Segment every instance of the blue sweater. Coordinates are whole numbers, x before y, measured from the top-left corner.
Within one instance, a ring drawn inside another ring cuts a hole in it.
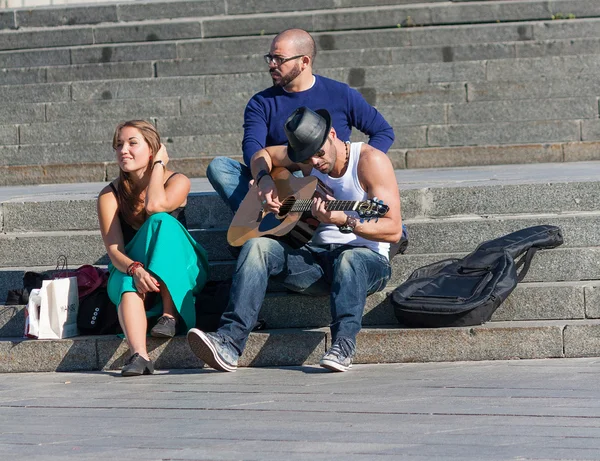
[[[327,109],[332,116],[332,124],[336,131],[338,138],[345,141],[350,139],[352,126],[369,136],[369,144],[386,153],[394,141],[394,133],[392,128],[378,111],[366,102],[360,93],[343,83],[315,74],[316,81],[312,88],[302,92],[290,93],[286,92],[280,87],[271,87],[253,96],[247,104],[244,115],[244,135],[242,144],[244,161],[249,166],[252,155],[264,147],[287,144],[284,128],[284,123],[294,110],[301,106],[306,106],[312,110]]]

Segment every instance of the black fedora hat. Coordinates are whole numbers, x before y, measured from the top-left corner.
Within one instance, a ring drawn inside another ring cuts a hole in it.
[[[298,163],[305,161],[314,155],[324,144],[328,136],[331,129],[331,116],[327,110],[321,109],[315,111],[303,106],[294,111],[288,118],[285,123],[284,128],[288,141],[288,147],[287,152],[288,156],[293,162]]]

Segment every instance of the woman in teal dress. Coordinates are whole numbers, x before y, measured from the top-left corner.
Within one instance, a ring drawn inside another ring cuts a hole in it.
[[[120,170],[119,176],[101,191],[98,198],[98,215],[102,237],[110,260],[109,269],[108,293],[111,300],[117,306],[119,319],[131,353],[122,370],[122,375],[131,376],[154,373],[153,364],[148,355],[146,342],[148,318],[159,317],[150,334],[157,337],[167,338],[175,335],[177,330],[186,331],[195,326],[195,295],[205,284],[208,272],[208,264],[205,250],[190,236],[185,225],[185,207],[191,186],[188,177],[168,169],[168,153],[153,125],[145,121],[135,120],[119,124],[114,133],[113,144]]]

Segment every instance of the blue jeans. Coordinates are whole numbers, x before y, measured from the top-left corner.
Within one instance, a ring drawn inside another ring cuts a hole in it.
[[[235,213],[249,190],[249,182],[253,179],[250,168],[233,159],[226,157],[217,157],[212,160],[207,169],[207,178],[215,190],[225,203],[227,203],[233,212]]]
[[[332,339],[343,338],[349,339],[355,344],[357,335],[361,328],[362,318],[367,295],[383,289],[391,275],[391,266],[385,257],[367,248],[342,245],[315,246],[309,244],[297,249],[293,249],[284,243],[268,238],[263,237],[252,239],[245,243],[238,258],[232,284],[229,303],[222,317],[218,331],[241,354],[245,347],[247,339],[257,320],[265,296],[269,276],[275,276],[288,288],[299,293],[316,296],[329,294],[332,321],[331,326]]]

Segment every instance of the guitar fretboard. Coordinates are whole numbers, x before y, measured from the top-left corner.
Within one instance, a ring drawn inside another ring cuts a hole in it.
[[[280,213],[285,214],[289,212],[305,212],[310,210],[312,206],[312,200],[296,200],[291,203],[288,203],[287,199],[282,205]],[[355,211],[360,203],[359,201],[341,200],[326,201],[326,211]]]

